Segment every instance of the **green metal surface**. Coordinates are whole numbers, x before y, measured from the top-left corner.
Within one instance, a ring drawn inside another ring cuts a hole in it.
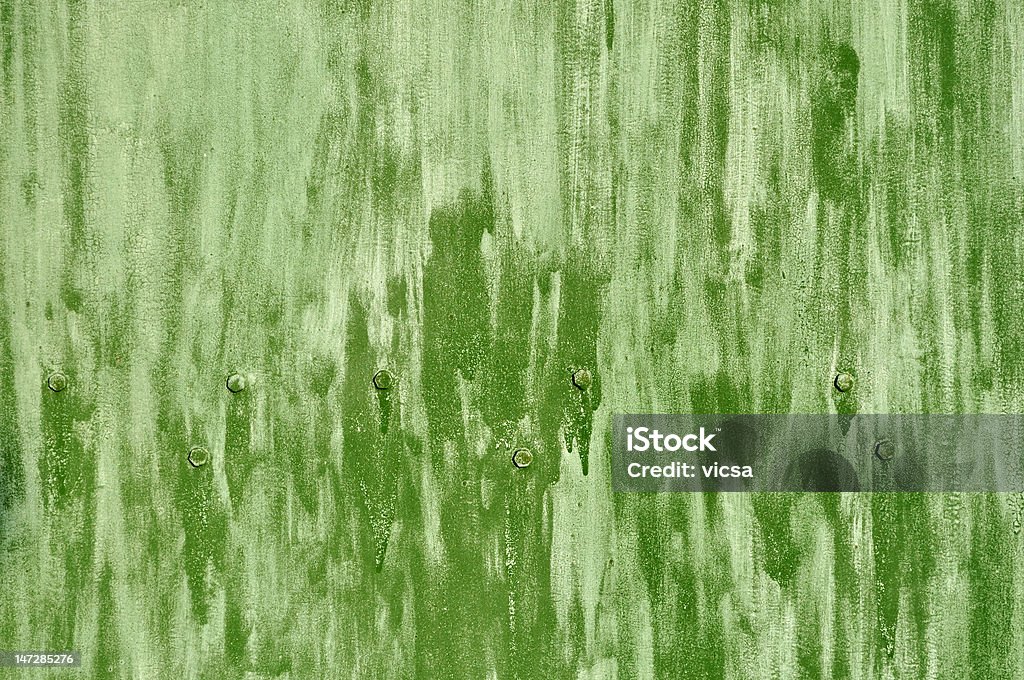
[[[1017,0],[729,1],[722,0],[292,1],[0,0],[0,649],[81,650],[82,668],[50,671],[0,668],[0,677],[214,678],[1024,678],[1024,557],[1019,496],[991,494],[612,495],[608,462],[612,412],[1021,412],[1024,398],[1024,9]]]

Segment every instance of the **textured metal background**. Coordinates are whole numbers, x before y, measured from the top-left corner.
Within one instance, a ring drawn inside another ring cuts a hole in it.
[[[1024,10],[1017,0],[748,1],[702,0],[209,2],[1,0],[0,13],[0,647],[81,651],[83,664],[65,677],[214,678],[1003,678],[1024,676],[1024,576],[1019,497],[995,495],[612,495],[607,450],[611,412],[1020,412],[1024,403]],[[518,448],[533,454],[526,468],[511,464]],[[372,382],[379,369],[392,372],[388,390]],[[832,385],[839,371],[854,379],[843,393]],[[47,380],[59,370],[67,387],[53,392]],[[231,373],[245,377],[244,390],[227,390]]]

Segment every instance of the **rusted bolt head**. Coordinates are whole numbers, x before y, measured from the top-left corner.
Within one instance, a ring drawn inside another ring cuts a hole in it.
[[[532,463],[533,455],[529,449],[521,448],[514,451],[512,458],[512,461],[515,467],[522,469],[527,467]]]
[[[376,388],[380,390],[387,390],[392,388],[395,383],[395,379],[392,373],[386,369],[380,369],[373,377],[373,383]]]
[[[592,385],[592,375],[588,368],[582,368],[573,372],[572,379],[573,384],[579,389],[585,391]]]
[[[238,373],[232,373],[227,379],[226,386],[229,391],[233,393],[238,393],[242,391],[246,388],[247,382],[245,377]]]
[[[188,461],[192,466],[197,468],[207,464],[210,458],[208,450],[204,447],[200,446],[194,446],[189,449],[188,456]]]
[[[874,449],[875,456],[882,461],[887,462],[893,459],[896,453],[896,447],[894,442],[889,439],[884,439],[877,442]]]
[[[839,372],[834,379],[834,388],[840,392],[848,392],[854,387],[854,379],[851,373],[845,372]]]
[[[54,372],[47,378],[47,384],[50,390],[54,392],[60,392],[67,388],[69,382],[67,376],[61,372]]]

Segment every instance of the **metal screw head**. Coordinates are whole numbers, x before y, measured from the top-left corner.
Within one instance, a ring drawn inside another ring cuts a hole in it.
[[[54,392],[60,392],[67,388],[68,384],[68,378],[62,372],[54,372],[47,378],[47,384],[50,390]]]
[[[842,372],[837,374],[834,380],[834,388],[840,392],[847,392],[853,388],[854,384],[854,379],[851,373],[846,372]]]
[[[395,379],[392,373],[386,369],[383,369],[378,371],[373,377],[373,383],[376,388],[380,390],[387,390],[392,388],[395,383]]]
[[[521,448],[514,451],[512,458],[513,465],[520,469],[528,467],[532,463],[533,455],[531,451],[525,448]]]
[[[573,372],[572,379],[573,384],[579,389],[585,391],[592,385],[592,376],[590,372],[587,368],[582,368]]]
[[[199,446],[192,446],[188,453],[188,462],[194,467],[198,468],[208,463],[210,458],[208,450],[206,448]]]
[[[238,373],[232,373],[227,379],[226,386],[229,391],[233,393],[238,393],[245,389],[247,382],[245,377]]]
[[[889,439],[884,439],[876,442],[874,452],[876,457],[880,460],[887,462],[894,458],[896,451],[896,447],[893,441]]]

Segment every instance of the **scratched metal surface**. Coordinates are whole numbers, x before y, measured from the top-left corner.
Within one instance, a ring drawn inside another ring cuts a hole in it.
[[[1016,495],[612,495],[607,444],[612,412],[1016,412],[1024,406],[1024,9],[1016,0],[768,1],[685,0],[208,2],[3,0],[0,4],[0,648],[80,649],[84,667],[50,676],[120,678],[1004,678],[1024,676],[1024,570]],[[833,388],[838,371],[853,375],[852,390]],[[528,468],[510,462],[518,448],[533,454]],[[59,371],[67,387],[51,391],[47,378]],[[226,388],[233,372],[246,383],[237,393]]]

